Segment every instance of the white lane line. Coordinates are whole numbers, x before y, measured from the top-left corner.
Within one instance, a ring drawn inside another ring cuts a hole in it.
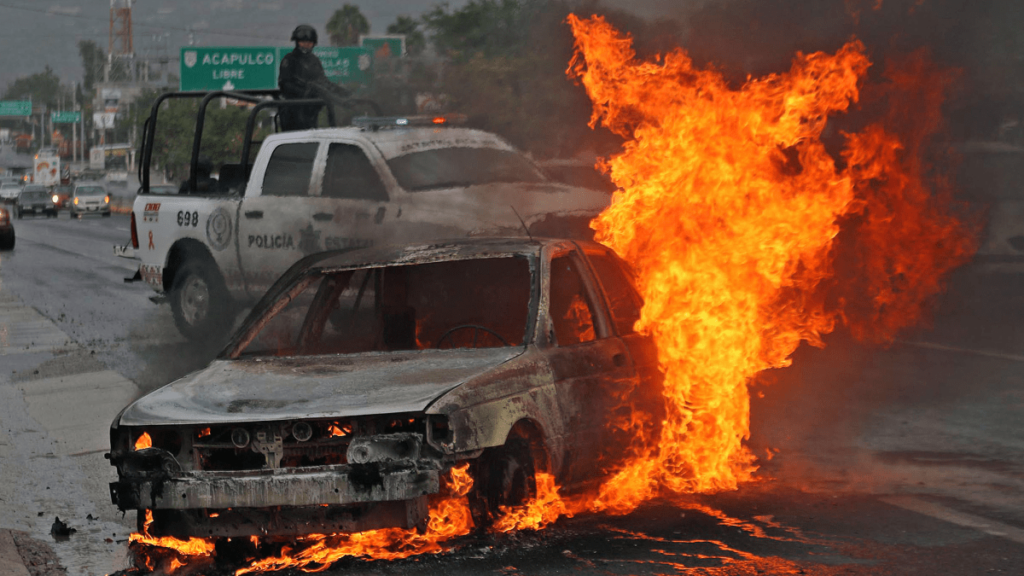
[[[119,231],[123,231],[127,232],[131,230],[130,229],[126,227],[121,227],[115,226],[113,228]]]
[[[922,348],[934,350],[959,353],[1006,360],[1017,362],[1024,362],[1024,355],[1013,354],[991,351],[970,349],[927,342],[907,341],[897,340],[896,343]]]
[[[881,501],[901,508],[951,523],[978,530],[989,535],[1004,538],[1024,545],[1024,530],[993,520],[955,510],[910,496],[881,497]]]

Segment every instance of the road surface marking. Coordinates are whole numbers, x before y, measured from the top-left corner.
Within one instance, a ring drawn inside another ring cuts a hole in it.
[[[919,499],[912,496],[893,496],[881,498],[881,501],[904,509],[962,526],[972,528],[990,535],[1007,539],[1024,545],[1024,530],[997,521],[951,509],[941,505]]]
[[[1012,361],[1017,362],[1024,362],[1024,355],[1006,353],[991,351],[970,349],[927,342],[909,341],[897,340],[896,343],[922,348],[940,351],[953,352]]]

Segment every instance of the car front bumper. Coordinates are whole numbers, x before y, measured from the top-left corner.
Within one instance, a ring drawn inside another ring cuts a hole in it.
[[[413,467],[383,469],[377,466],[336,465],[323,467],[234,472],[200,472],[184,473],[178,477],[155,479],[129,479],[109,484],[112,501],[121,509],[206,509],[288,507],[352,504],[408,500],[439,492],[439,472],[435,470],[419,470]]]

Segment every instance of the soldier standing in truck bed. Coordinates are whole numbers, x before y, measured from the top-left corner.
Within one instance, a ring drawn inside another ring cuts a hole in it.
[[[348,98],[349,92],[328,80],[323,70],[320,60],[312,51],[317,42],[317,33],[313,27],[305,24],[295,28],[291,37],[297,47],[283,57],[280,64],[279,87],[284,99],[335,98]],[[303,105],[282,107],[280,113],[282,130],[299,130],[315,128],[321,105]]]

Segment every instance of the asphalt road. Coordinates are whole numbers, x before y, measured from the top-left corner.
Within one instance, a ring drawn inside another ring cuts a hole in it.
[[[462,539],[448,553],[393,562],[348,560],[326,574],[672,574],[693,572],[708,574],[1024,574],[1024,295],[1017,277],[961,270],[932,322],[884,350],[859,344],[840,332],[830,337],[826,349],[801,348],[792,367],[770,374],[754,389],[751,447],[762,459],[759,481],[732,492],[653,502],[627,516],[586,515],[560,521],[544,531]],[[115,475],[103,457],[109,420],[131,399],[207,363],[216,351],[191,345],[176,334],[167,305],[153,305],[146,286],[122,282],[135,271],[130,262],[112,256],[111,246],[129,239],[126,216],[72,220],[16,220],[18,243],[15,252],[0,253],[0,574],[62,574],[53,564],[19,572],[4,544],[4,530],[15,530],[16,549],[25,557],[51,559],[74,575],[108,574],[128,567],[125,540],[135,520],[121,517],[109,502],[106,485]],[[78,531],[59,542],[49,534],[56,515]],[[220,568],[181,568],[177,574],[220,574]]]

